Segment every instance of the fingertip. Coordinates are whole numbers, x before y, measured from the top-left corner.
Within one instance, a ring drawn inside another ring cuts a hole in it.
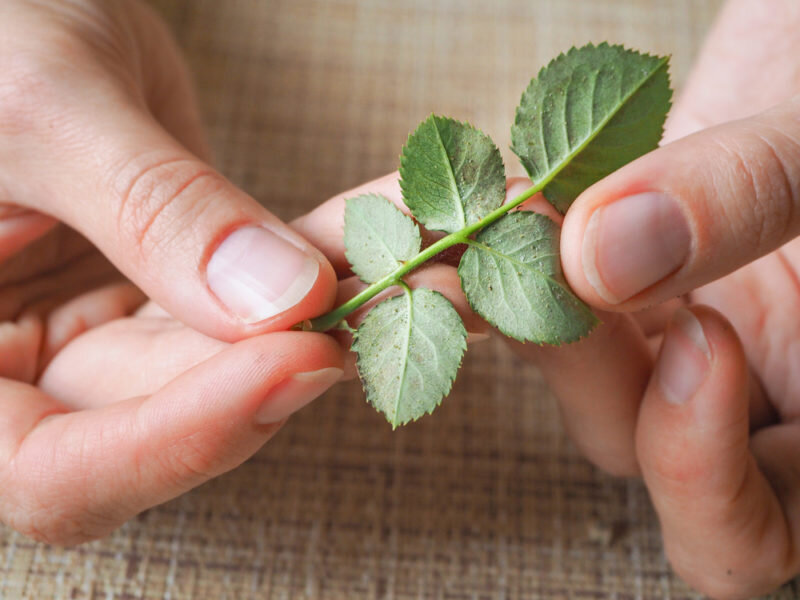
[[[149,505],[166,500],[238,465],[264,444],[292,414],[316,398],[341,378],[344,364],[344,353],[335,340],[324,334],[308,332],[282,331],[253,337],[234,344],[191,369],[151,396],[130,405],[125,418],[133,418],[132,435],[119,441],[118,448],[122,462],[136,456],[139,476],[125,479],[126,488],[140,491]]]
[[[800,220],[794,210],[799,169],[796,155],[798,103],[788,102],[753,117],[712,127],[658,148],[623,167],[585,191],[567,211],[563,250],[568,281],[584,299],[596,306],[612,310],[632,310],[651,305],[693,290],[761,257],[793,239],[800,230]]]
[[[675,405],[687,405],[693,400],[692,410],[696,419],[719,425],[723,417],[730,416],[733,409],[737,415],[746,414],[749,385],[747,360],[739,338],[729,321],[712,307],[694,305],[677,309],[668,327],[659,355],[654,377],[659,387],[662,399]]]
[[[591,305],[610,311],[630,311],[645,308],[673,297],[661,284],[682,268],[689,259],[693,242],[692,227],[681,205],[668,195],[651,189],[635,179],[626,182],[625,173],[643,169],[634,163],[626,168],[590,188],[576,200],[567,213],[563,227],[561,247],[565,276],[577,294]]]
[[[268,425],[282,422],[296,412],[321,395],[342,378],[344,372],[342,367],[329,366],[318,369],[296,373],[290,376],[272,389],[255,414],[255,424],[260,425]]]
[[[593,188],[588,189],[572,205],[563,218],[560,243],[562,267],[566,280],[574,292],[589,305],[605,310],[612,311],[619,310],[616,303],[609,301],[610,295],[594,264],[593,258],[589,253],[595,242],[596,228],[592,223],[592,216],[603,202],[592,193]]]
[[[303,320],[313,318],[321,315],[333,308],[337,295],[338,281],[336,273],[332,265],[322,253],[314,249],[312,256],[317,260],[318,266],[317,278],[304,298],[294,308],[299,313],[287,315],[286,323],[292,325]]]
[[[561,224],[560,243],[561,264],[565,279],[575,294],[590,306],[609,312],[628,312],[630,303],[620,304],[619,300],[609,288],[596,264],[594,252],[597,242],[597,216],[604,205],[610,204],[609,185],[607,180],[602,180],[582,193],[573,203],[564,216],[558,219]],[[635,308],[646,308],[646,304],[640,305]]]
[[[704,336],[708,344],[711,357],[714,389],[717,393],[710,395],[714,397],[726,397],[735,400],[747,400],[748,380],[749,369],[745,352],[738,335],[729,320],[716,310],[708,306],[696,305],[688,309],[701,324]]]
[[[746,358],[735,331],[723,316],[708,307],[695,306],[677,311],[668,328],[655,372],[645,397],[637,431],[637,452],[645,481],[659,517],[667,555],[680,576],[701,591],[720,598],[748,598],[773,588],[795,571],[785,513],[760,468],[776,459],[783,469],[793,469],[787,462],[793,451],[769,452],[759,457],[757,439],[773,438],[777,427],[769,427],[751,440],[748,425],[749,390]],[[702,377],[689,376],[696,384],[675,386],[665,381],[678,373],[697,370],[690,362],[701,362]],[[682,399],[675,396],[679,389],[690,392]]]
[[[297,234],[279,222],[262,225],[246,225],[230,231],[213,251],[206,265],[205,272],[208,288],[226,312],[253,334],[282,329],[325,312],[332,306],[335,299],[337,283],[335,272],[326,258]],[[232,332],[221,338],[234,340],[238,337]]]
[[[736,333],[724,317],[709,307],[694,306],[677,310],[667,329],[643,403],[636,434],[637,450],[645,479],[655,498],[668,498],[671,505],[693,512],[704,502],[697,503],[699,493],[707,504],[734,494],[740,484],[747,465],[749,427],[747,363]]]

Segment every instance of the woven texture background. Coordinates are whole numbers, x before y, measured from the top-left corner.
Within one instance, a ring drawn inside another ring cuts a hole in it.
[[[187,598],[352,599],[695,598],[670,571],[662,552],[658,525],[642,484],[605,477],[581,458],[564,435],[554,401],[535,370],[515,358],[498,340],[471,349],[453,393],[433,416],[392,433],[383,418],[366,406],[357,383],[339,387],[297,415],[266,448],[242,467],[174,501],[144,513],[106,540],[68,550],[46,547],[0,526],[0,598]],[[679,88],[720,3],[716,0],[362,0],[163,0],[154,3],[169,21],[193,68],[220,169],[284,219],[294,218],[334,194],[397,168],[397,155],[411,128],[432,111],[475,122],[502,147],[511,175],[522,171],[507,149],[510,123],[522,90],[544,62],[574,44],[608,40],[672,55],[672,79]],[[775,597],[797,597],[788,587]]]

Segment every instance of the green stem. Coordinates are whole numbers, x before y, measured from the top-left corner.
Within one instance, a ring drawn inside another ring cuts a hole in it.
[[[384,290],[394,285],[401,283],[401,278],[441,252],[452,246],[466,242],[471,235],[489,225],[543,189],[550,181],[550,177],[527,189],[509,202],[504,204],[479,221],[456,232],[450,234],[421,251],[417,256],[401,265],[396,270],[368,287],[361,292],[330,312],[306,323],[303,329],[309,331],[323,332],[335,327],[340,322],[353,312]]]

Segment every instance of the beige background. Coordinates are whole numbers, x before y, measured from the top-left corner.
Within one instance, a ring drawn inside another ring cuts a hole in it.
[[[536,598],[688,598],[694,595],[672,575],[662,553],[658,526],[642,484],[607,477],[583,461],[563,434],[554,401],[533,369],[517,360],[498,340],[473,348],[452,394],[433,416],[395,432],[366,404],[356,383],[338,388],[294,418],[275,440],[241,468],[167,504],[144,513],[108,539],[69,550],[48,548],[0,527],[0,598],[317,598],[462,600]],[[672,77],[679,88],[719,3],[715,0],[363,0],[164,0],[157,2],[186,51],[197,81],[219,168],[285,220],[301,214],[329,196],[396,168],[398,153],[410,130],[431,111],[470,120],[490,134],[502,149],[511,175],[522,171],[507,149],[514,108],[529,79],[553,56],[575,44],[607,40],[672,56]],[[797,598],[797,588],[786,588],[775,597]]]

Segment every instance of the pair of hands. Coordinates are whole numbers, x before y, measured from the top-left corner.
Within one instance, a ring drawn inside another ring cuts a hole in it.
[[[341,378],[348,356],[329,335],[285,331],[293,323],[322,313],[360,286],[347,270],[340,230],[345,193],[287,226],[207,165],[208,153],[186,69],[164,25],[142,4],[129,1],[6,0],[0,9],[0,283],[0,519],[30,536],[69,545],[105,535],[141,510],[165,501],[240,464],[274,434],[287,417]],[[800,444],[800,370],[800,261],[800,142],[799,7],[792,1],[731,0],[718,20],[689,84],[668,122],[667,144],[595,185],[578,199],[563,222],[562,251],[565,273],[575,292],[598,309],[605,323],[586,340],[560,349],[517,345],[516,350],[540,366],[560,401],[567,430],[589,459],[615,475],[643,475],[661,520],[667,552],[676,570],[694,586],[718,597],[745,597],[770,589],[800,571],[800,465],[794,452]],[[485,325],[470,314],[453,269],[440,263],[414,275],[411,283],[435,287],[452,299],[473,334],[485,333]],[[395,175],[363,187],[401,201]],[[548,210],[541,199],[530,208]]]

